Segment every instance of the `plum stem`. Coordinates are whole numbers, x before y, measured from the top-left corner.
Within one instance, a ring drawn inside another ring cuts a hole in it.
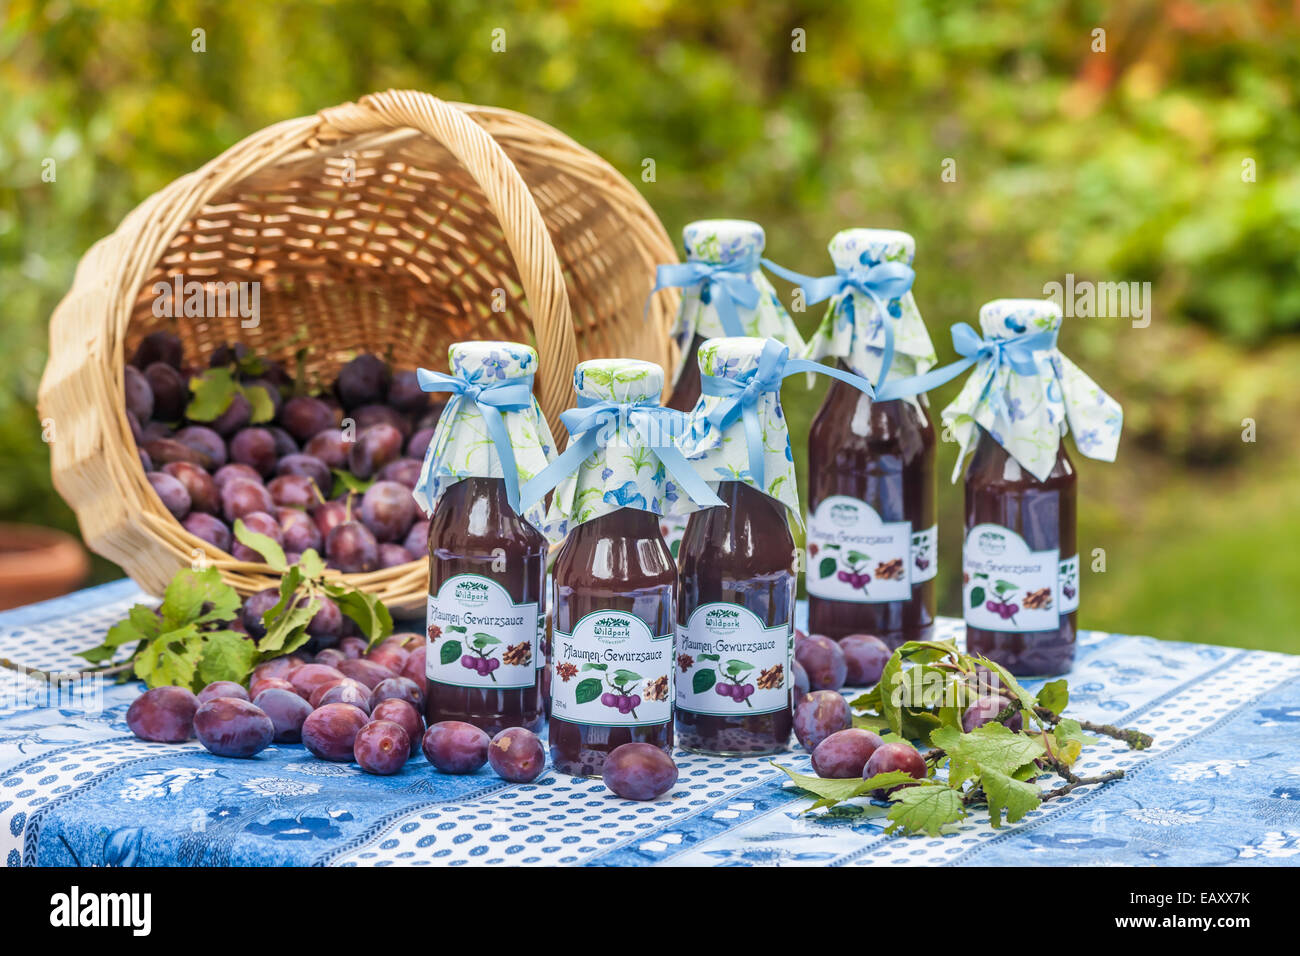
[[[1046,801],[1063,796],[1080,787],[1104,784],[1123,778],[1126,772],[1122,769],[1110,771],[1093,777],[1078,777],[1067,769],[1057,765],[1057,771],[1067,779],[1067,783],[1061,786],[1042,793],[1039,799]]]
[[[1110,724],[1098,724],[1088,721],[1077,721],[1083,730],[1104,735],[1125,742],[1131,750],[1145,750],[1152,746],[1154,739],[1151,735],[1132,729],[1120,728]],[[1034,711],[1041,719],[1054,726],[1063,718],[1044,707],[1038,706]]]

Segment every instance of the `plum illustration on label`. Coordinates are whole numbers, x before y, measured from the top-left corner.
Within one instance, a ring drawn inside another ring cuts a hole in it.
[[[916,586],[937,576],[937,526],[933,525],[930,528],[913,533],[911,539],[911,585]]]
[[[572,633],[554,632],[554,671],[551,685],[552,713],[572,722],[603,726],[661,724],[671,715],[673,635],[654,635],[641,619],[625,612],[609,610],[589,613],[578,622]]]
[[[809,594],[824,599],[859,603],[879,603],[911,599],[913,579],[924,580],[933,576],[933,541],[923,531],[914,537],[910,522],[884,522],[874,508],[865,502],[845,496],[829,496],[808,515],[806,542],[809,562],[806,584]],[[917,575],[915,570],[917,557],[924,562],[923,575]],[[923,553],[928,541],[931,545],[929,552]]]
[[[695,610],[686,625],[679,627],[677,641],[677,707],[694,713],[733,716],[739,713],[769,713],[789,706],[788,679],[793,636],[790,626],[765,627],[754,613],[743,606],[722,602],[703,604]]]
[[[1079,558],[1076,554],[1071,557],[1061,561],[1058,574],[1060,585],[1060,614],[1067,614],[1077,610],[1079,606]]]
[[[429,649],[426,659],[426,676],[430,681],[464,687],[518,688],[535,686],[538,654],[538,606],[536,602],[515,605],[506,589],[496,582],[478,575],[460,574],[448,578],[428,600],[428,627]]]
[[[1030,632],[1058,629],[1060,615],[1077,609],[1077,556],[1062,563],[1057,550],[1032,551],[1018,534],[996,524],[980,524],[971,528],[966,537],[963,549],[963,604],[965,621],[972,626],[988,630],[1010,632]],[[1064,571],[1072,562],[1073,572],[1066,584],[1074,597],[1062,606]]]

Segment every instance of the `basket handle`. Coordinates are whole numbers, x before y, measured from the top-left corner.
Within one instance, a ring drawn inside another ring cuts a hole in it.
[[[318,114],[321,121],[339,132],[354,135],[408,127],[430,136],[455,156],[482,189],[492,212],[496,215],[517,268],[527,300],[540,358],[536,389],[538,401],[557,436],[565,433],[559,426],[558,414],[570,404],[571,373],[578,359],[569,300],[563,273],[550,234],[529,188],[507,154],[485,129],[459,108],[426,93],[410,90],[391,90],[365,96],[359,101],[328,108]]]

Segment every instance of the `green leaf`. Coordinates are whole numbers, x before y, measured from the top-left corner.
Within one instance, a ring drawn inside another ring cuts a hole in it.
[[[440,663],[445,666],[451,664],[462,656],[462,645],[457,641],[449,641],[442,643],[439,654]]]
[[[946,751],[949,759],[949,784],[955,787],[960,786],[964,781],[992,771],[1010,776],[1026,765],[1043,756],[1044,748],[1038,740],[1026,734],[1013,732],[1001,723],[990,722],[969,733],[961,733],[952,728],[944,727],[931,734],[930,742]]]
[[[319,580],[325,572],[325,564],[316,550],[309,548],[301,554],[297,565],[305,579],[312,580]]]
[[[716,682],[716,672],[712,669],[697,669],[692,678],[692,689],[694,694],[701,694],[706,692],[712,688]]]
[[[234,526],[234,533],[237,540],[261,555],[267,564],[275,570],[281,572],[286,571],[288,567],[283,548],[270,537],[250,530],[241,519],[236,519]]]
[[[1084,733],[1078,721],[1071,719],[1065,718],[1060,720],[1051,733],[1056,758],[1067,765],[1072,765],[1080,755],[1083,747],[1097,742],[1097,738],[1091,736]]]
[[[305,629],[322,605],[319,596],[311,595],[305,600],[290,590],[290,601],[283,596],[285,589],[282,581],[282,597],[280,602],[263,616],[267,634],[258,642],[258,649],[264,658],[284,655],[301,646],[310,638]]]
[[[925,832],[928,836],[936,837],[941,835],[943,826],[959,821],[966,816],[961,793],[947,785],[909,787],[895,792],[891,797],[895,802],[886,816],[891,821],[885,832],[890,833],[900,829],[910,833]]]
[[[580,704],[588,703],[601,696],[603,684],[598,678],[586,678],[578,683],[575,689],[575,703]]]
[[[869,556],[858,551],[854,550],[850,550],[846,556],[848,561],[852,564],[856,565],[869,560]]]
[[[1041,720],[1037,716],[1034,709],[1037,704],[1036,698],[1022,687],[1016,679],[1002,666],[985,657],[975,657],[974,661],[994,672],[1001,683],[999,691],[1002,695],[1019,702],[1023,710],[1034,720],[1041,724]]]
[[[860,695],[849,703],[854,710],[866,711],[876,714],[881,714],[881,689],[884,683],[882,674],[882,680],[877,682],[876,686]]]
[[[698,659],[702,661],[711,661],[716,662],[720,661],[720,655],[708,653],[709,654],[699,654]]]
[[[592,670],[605,671],[608,669],[608,665],[603,663],[589,662],[584,664],[581,670],[584,671]]]
[[[228,409],[235,396],[243,392],[230,368],[219,367],[206,370],[201,374],[191,378],[189,385],[193,396],[186,410],[186,416],[193,421],[210,422],[216,419]]]
[[[369,647],[374,647],[393,633],[393,619],[388,609],[378,598],[363,591],[350,588],[334,582],[326,585],[325,590],[335,601],[341,612],[355,622],[367,638]]]
[[[199,571],[184,569],[176,573],[166,588],[160,610],[167,625],[174,626],[189,623],[201,624],[213,621],[233,621],[238,614],[241,602],[236,591],[222,580],[220,573],[214,566]]]
[[[198,665],[198,676],[204,685],[221,680],[233,681],[242,684],[250,673],[257,658],[258,649],[255,642],[240,633],[228,630],[204,633],[202,653]]]
[[[134,671],[150,688],[166,685],[182,686],[196,689],[195,679],[202,648],[202,639],[196,626],[192,624],[177,630],[168,632],[149,642],[135,658]]]
[[[775,767],[785,773],[796,786],[819,798],[807,808],[806,812],[825,807],[866,794],[877,788],[885,789],[906,784],[916,784],[917,780],[900,771],[878,774],[867,780],[859,778],[835,779],[797,773],[773,761],[768,761]]]
[[[865,729],[879,734],[889,729],[888,721],[884,718],[879,716],[867,714],[855,714],[852,718],[852,727],[859,729]]]
[[[994,587],[998,594],[1002,595],[1017,589],[1017,587],[1014,583],[1000,579],[995,582]]]
[[[726,662],[726,673],[734,679],[739,677],[740,674],[753,669],[753,665],[742,660],[733,659]]]
[[[157,637],[161,631],[162,621],[147,605],[136,604],[130,609],[127,618],[114,624],[107,632],[104,642],[97,646],[86,651],[77,652],[78,655],[93,663],[99,663],[111,659],[122,645],[136,642],[139,646],[132,653],[138,653],[144,643]]]
[[[193,421],[211,422],[227,411],[236,396],[241,395],[248,401],[251,409],[250,419],[253,424],[265,423],[273,418],[275,409],[271,397],[263,386],[244,386],[237,379],[235,371],[231,366],[210,368],[190,379],[189,385],[193,396],[186,410],[186,416]]]
[[[995,828],[1000,828],[1003,811],[1008,823],[1014,823],[1039,806],[1041,802],[1037,788],[1033,784],[1013,779],[1009,776],[1000,772],[986,769],[981,776],[981,784],[987,799],[991,825]]]
[[[615,671],[612,679],[615,684],[622,685],[626,685],[643,679],[641,674],[625,669],[619,669]]]
[[[828,577],[835,573],[837,566],[837,560],[833,557],[826,557],[819,562],[818,569],[819,577],[823,579]]]
[[[369,489],[376,479],[361,479],[349,472],[334,468],[333,473],[335,480],[331,492],[331,497],[337,497],[345,491],[351,491],[362,494]]]
[[[1038,704],[1057,715],[1062,714],[1069,702],[1068,682],[1063,678],[1045,684],[1039,691],[1037,695]]]
[[[499,639],[489,634],[482,632],[476,632],[473,637],[471,644],[480,651],[489,646],[502,643]]]
[[[240,385],[240,391],[249,403],[251,408],[250,420],[252,424],[261,424],[271,421],[275,413],[275,407],[266,389],[260,386],[245,387]]]
[[[970,606],[973,608],[979,607],[985,603],[986,593],[984,587],[974,587],[970,593]]]

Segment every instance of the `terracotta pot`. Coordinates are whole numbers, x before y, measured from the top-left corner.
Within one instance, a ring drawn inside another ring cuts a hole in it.
[[[83,582],[89,571],[88,556],[77,538],[61,531],[30,525],[0,523],[0,610],[54,598],[75,589]]]

